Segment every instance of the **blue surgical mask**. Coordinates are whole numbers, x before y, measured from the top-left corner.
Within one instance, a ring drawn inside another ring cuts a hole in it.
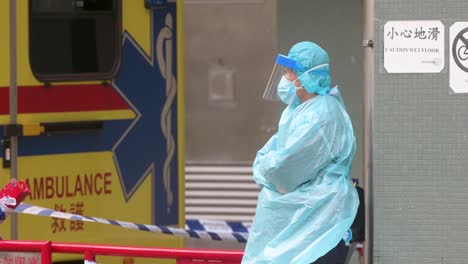
[[[296,87],[293,82],[288,80],[284,77],[282,77],[278,85],[278,93],[279,97],[283,103],[289,105],[293,103],[298,103],[299,99],[296,94],[296,90],[301,87]]]

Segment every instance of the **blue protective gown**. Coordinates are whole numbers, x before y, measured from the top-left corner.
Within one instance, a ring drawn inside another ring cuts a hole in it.
[[[278,127],[278,131],[257,154],[253,167],[255,181],[261,187],[254,221],[245,250],[242,264],[259,263],[278,264],[297,263],[302,264],[311,263],[336,246],[350,227],[355,217],[359,202],[357,194],[349,175],[355,151],[355,139],[351,122],[339,94],[328,93],[313,98],[299,105],[291,104],[283,111]]]

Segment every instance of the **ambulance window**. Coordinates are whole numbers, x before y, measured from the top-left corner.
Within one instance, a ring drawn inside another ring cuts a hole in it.
[[[121,43],[121,0],[29,0],[29,52],[31,69],[38,80],[46,82],[50,81],[111,79],[115,75],[120,61]]]

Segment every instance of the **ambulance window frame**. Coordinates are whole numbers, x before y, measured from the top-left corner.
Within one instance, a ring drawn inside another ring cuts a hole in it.
[[[28,39],[29,63],[31,71],[35,78],[41,82],[47,83],[54,82],[80,81],[107,80],[112,80],[116,75],[120,67],[122,56],[122,20],[122,0],[112,0],[115,5],[111,14],[116,17],[115,21],[117,25],[113,26],[115,30],[114,35],[114,43],[115,47],[113,56],[114,56],[113,64],[110,71],[105,72],[75,73],[58,74],[54,73],[39,73],[35,70],[31,61],[31,56],[32,48],[31,39],[29,36]],[[33,15],[32,8],[32,1],[36,0],[28,0],[28,35],[31,35],[31,25],[32,21],[31,16]],[[57,16],[51,12],[50,12],[51,16]],[[96,46],[96,53],[99,52]],[[99,14],[99,11],[94,12]]]

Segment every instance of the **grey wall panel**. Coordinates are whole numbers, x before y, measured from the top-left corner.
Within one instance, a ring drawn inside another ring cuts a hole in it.
[[[273,133],[279,111],[277,105],[263,101],[261,97],[273,65],[277,51],[276,32],[276,1],[203,1],[191,0],[185,4],[186,109],[186,158],[189,162],[222,164],[231,163],[252,163],[256,153]]]
[[[468,95],[449,95],[448,29],[456,21],[468,21],[468,1],[462,0],[441,1],[431,0],[420,1],[386,0],[375,0],[375,66],[373,140],[374,219],[374,263],[394,264],[401,263],[468,263],[468,242],[466,238],[468,231],[468,161]],[[383,25],[389,20],[441,20],[446,28],[446,67],[441,73],[431,74],[387,74],[383,66]]]

